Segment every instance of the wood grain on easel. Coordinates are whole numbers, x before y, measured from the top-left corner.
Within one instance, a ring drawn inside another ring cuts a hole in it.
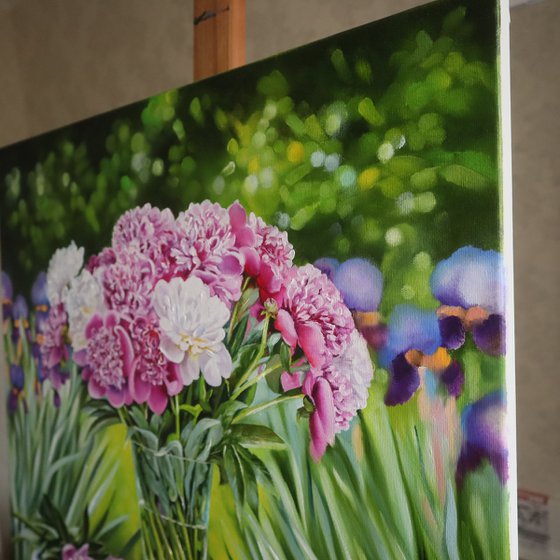
[[[241,66],[245,63],[245,37],[246,33],[245,14],[245,0],[194,0],[194,79],[198,80]]]

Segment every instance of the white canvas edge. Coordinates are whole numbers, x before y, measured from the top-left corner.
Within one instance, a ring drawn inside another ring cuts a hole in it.
[[[506,404],[507,410],[505,428],[508,453],[508,467],[509,471],[508,490],[510,559],[518,559],[517,473],[516,428],[515,343],[514,300],[514,261],[513,238],[513,189],[512,156],[511,105],[510,53],[510,0],[500,0],[499,15],[499,44],[500,108],[499,112],[501,145],[500,146],[502,170],[502,198],[503,250],[506,273],[506,364],[505,368],[506,388]]]

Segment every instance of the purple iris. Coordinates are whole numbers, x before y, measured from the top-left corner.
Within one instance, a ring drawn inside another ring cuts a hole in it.
[[[314,262],[314,266],[322,272],[332,281],[334,274],[340,263],[337,259],[328,257],[324,257],[319,259]]]
[[[1,270],[1,278],[2,282],[1,286],[2,290],[2,310],[4,321],[12,316],[12,310],[13,288],[11,280],[7,273]]]
[[[372,312],[378,309],[382,294],[383,286],[383,277],[379,269],[368,260],[361,258],[352,258],[340,264],[336,269],[332,278],[333,282],[340,292],[347,307],[352,311],[365,312]]]
[[[35,332],[42,332],[44,323],[48,315],[49,306],[49,302],[47,294],[47,277],[45,272],[40,272],[37,277],[32,287],[31,300],[35,309]]]
[[[9,372],[11,388],[8,397],[8,404],[7,402],[8,411],[13,414],[17,411],[20,398],[23,400],[25,410],[27,411],[27,404],[23,397],[23,392],[25,384],[25,378],[23,370],[20,365],[12,364],[11,363]]]
[[[487,251],[470,246],[465,246],[454,252],[449,258],[438,263],[432,274],[430,282],[433,294],[443,305],[458,306],[467,309],[474,306],[481,306],[489,312],[503,314],[505,294],[505,275],[501,253],[491,250]]]
[[[22,295],[17,295],[13,301],[12,312],[12,316],[14,323],[14,327],[12,333],[12,339],[14,344],[18,342],[20,335],[20,327],[23,326],[26,338],[30,338],[28,318],[29,318],[29,310],[27,302]]]
[[[433,354],[440,346],[441,340],[437,317],[434,312],[422,310],[411,305],[399,305],[394,308],[388,324],[388,337],[386,345],[379,354],[380,365],[390,368],[390,382],[385,398],[385,403],[390,406],[406,403],[413,395],[420,385],[420,377],[417,365],[409,362],[405,355],[410,350],[416,350],[424,354]]]
[[[473,338],[479,349],[488,354],[497,356],[505,354],[505,325],[504,316],[506,283],[502,254],[492,250],[484,250],[467,245],[455,251],[449,258],[438,263],[432,274],[430,282],[433,294],[443,305],[463,309],[466,313],[464,318],[452,315],[446,315],[444,311],[440,317],[440,328],[444,346],[451,349],[457,349],[464,343],[466,331],[471,329]],[[473,321],[469,320],[468,309],[479,308],[483,310],[483,314],[477,317]]]
[[[38,306],[49,305],[49,302],[47,294],[47,276],[45,272],[41,271],[34,282],[32,288],[32,294],[31,298],[34,306]]]
[[[417,350],[425,354],[433,354],[441,345],[441,339],[437,316],[433,311],[424,311],[412,305],[406,304],[395,306],[388,323],[388,334],[387,345],[379,354],[381,366],[386,367],[397,356],[411,350]]]
[[[457,468],[456,476],[457,486],[461,487],[468,472],[475,470],[487,460],[493,467],[501,483],[505,484],[508,478],[507,450],[505,438],[505,429],[506,399],[503,391],[495,391],[466,407],[462,414],[463,441]]]

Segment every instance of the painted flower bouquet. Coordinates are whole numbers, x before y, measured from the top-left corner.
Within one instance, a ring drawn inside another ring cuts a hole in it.
[[[50,307],[42,328],[45,341],[40,350],[43,361],[56,377],[59,363],[70,357],[80,368],[99,417],[116,416],[127,425],[133,445],[141,503],[145,557],[206,558],[210,489],[214,478],[230,485],[239,507],[258,507],[258,480],[266,481],[267,471],[253,448],[281,448],[285,442],[268,426],[255,421],[261,411],[295,399],[302,401],[297,416],[309,419],[311,457],[318,461],[335,439],[336,433],[347,429],[352,418],[366,405],[373,368],[366,342],[355,326],[353,316],[333,282],[317,266],[294,266],[294,250],[285,234],[235,203],[227,209],[204,200],[177,215],[146,205],[124,213],[114,227],[111,246],[92,256],[84,267],[84,251],[74,244],[53,254],[47,275],[47,291]]]

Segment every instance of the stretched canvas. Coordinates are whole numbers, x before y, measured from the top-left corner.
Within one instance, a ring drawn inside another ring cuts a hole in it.
[[[506,2],[440,1],[222,75],[139,102],[7,148],[0,153],[3,330],[13,548],[16,559],[340,559],[503,559],[516,557],[509,139]]]

